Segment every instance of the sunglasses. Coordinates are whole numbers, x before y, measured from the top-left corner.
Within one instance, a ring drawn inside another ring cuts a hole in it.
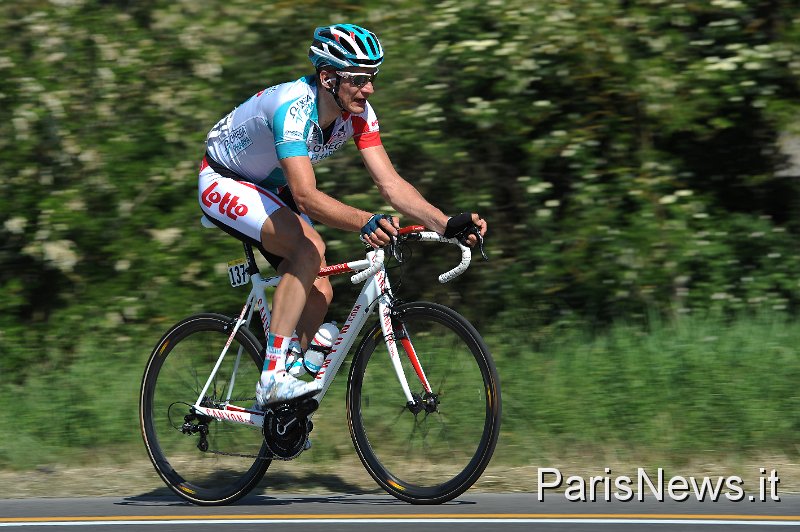
[[[348,80],[352,84],[357,87],[360,88],[364,87],[367,83],[373,83],[378,74],[378,70],[371,74],[365,73],[358,73],[350,72],[336,71],[336,74],[341,77]]]

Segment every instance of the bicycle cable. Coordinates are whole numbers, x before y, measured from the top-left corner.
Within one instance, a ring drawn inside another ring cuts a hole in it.
[[[170,404],[167,410],[168,421],[170,425],[173,428],[180,431],[183,424],[182,422],[180,426],[176,426],[173,422],[171,413],[172,409],[175,405],[183,405],[187,406],[191,409],[194,405],[181,401],[177,401]]]

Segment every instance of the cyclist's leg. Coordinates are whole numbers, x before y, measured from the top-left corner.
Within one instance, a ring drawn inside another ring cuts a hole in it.
[[[310,341],[314,336],[323,322],[333,296],[333,290],[328,278],[318,278],[314,283],[308,297],[306,305],[301,314],[296,327],[296,332],[300,340],[301,346],[305,349]]]
[[[305,350],[323,322],[333,296],[333,290],[328,278],[318,278],[313,284],[295,330],[297,336],[303,349]],[[282,258],[262,249],[262,253],[282,276],[288,266]],[[322,267],[326,265],[323,258]]]
[[[228,233],[242,240],[248,241],[265,251],[265,257],[280,274],[291,273],[291,261],[284,260],[284,256],[292,252],[279,244],[287,237],[280,234],[291,234],[290,228],[297,232],[299,227],[292,211],[298,212],[289,191],[275,194],[254,185],[222,176],[204,164],[199,177],[199,195],[200,205],[205,214]],[[297,322],[297,332],[303,347],[312,339],[324,319],[333,294],[330,282],[327,278],[320,278],[314,282],[307,297],[307,305],[302,311]],[[263,225],[281,207],[289,207],[290,212],[278,215],[281,219],[285,217],[288,223],[279,224],[278,228]],[[312,229],[311,240],[319,240],[319,235]],[[310,220],[300,217],[305,223],[310,226]],[[323,255],[320,267],[326,266]],[[270,253],[268,249],[274,249],[279,253]],[[283,313],[279,304],[279,316]]]
[[[202,167],[199,179],[199,195],[200,205],[205,214],[232,233],[259,244],[270,253],[283,257],[285,274],[277,287],[273,303],[273,316],[267,340],[266,362],[257,391],[257,402],[261,405],[312,395],[321,387],[317,382],[306,383],[291,376],[285,371],[285,360],[290,338],[300,318],[324,256],[325,247],[319,235],[310,224],[295,213],[276,195],[251,183],[223,177],[208,167]]]
[[[333,292],[330,282],[327,278],[318,278],[314,282],[308,295],[306,304],[302,311],[296,327],[296,332],[304,349],[316,333],[324,319],[333,296]],[[262,247],[261,251],[264,256],[279,273],[284,274],[289,266],[284,258],[268,251]],[[278,193],[279,198],[293,211],[299,214],[300,212],[288,187],[284,187]],[[313,226],[307,216],[301,215],[302,219]],[[269,235],[262,235],[262,241],[269,241]],[[320,267],[324,267],[326,263],[323,255]]]
[[[329,281],[324,278],[315,281],[318,268],[324,266],[324,245],[320,236],[307,221],[291,210],[288,204],[276,194],[252,184],[221,176],[210,167],[203,165],[199,177],[199,204],[204,213],[231,234],[260,246],[270,253],[282,259],[278,267],[279,273],[286,274],[288,282],[283,282],[276,293],[273,311],[272,331],[285,335],[291,335],[298,322],[302,330],[297,332],[310,339],[321,324],[332,296],[332,289]],[[310,306],[307,312],[303,310],[307,299]]]
[[[285,369],[285,362],[291,337],[302,317],[324,258],[325,246],[320,236],[313,227],[288,207],[281,207],[273,212],[264,222],[261,231],[261,245],[269,253],[283,258],[280,265],[281,280],[276,288],[273,300],[272,316],[267,342],[265,365],[256,392],[258,405],[264,407],[270,404],[302,398],[316,394],[323,387],[320,381],[305,382],[290,375]],[[319,306],[319,296],[313,302]]]
[[[321,323],[332,295],[332,289],[327,279],[317,279],[317,273],[324,264],[325,246],[319,234],[297,214],[287,207],[282,207],[273,212],[264,222],[261,231],[261,244],[266,251],[283,258],[279,267],[282,278],[274,294],[270,331],[283,336],[291,336],[302,320],[304,328],[318,327]],[[311,331],[297,329],[297,333],[313,336],[316,328]]]

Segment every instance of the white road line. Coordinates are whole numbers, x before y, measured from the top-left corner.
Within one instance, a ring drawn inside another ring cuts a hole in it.
[[[611,518],[607,519],[597,518],[540,518],[500,519],[482,518],[478,519],[462,518],[418,519],[413,518],[375,519],[364,518],[354,519],[321,518],[317,519],[199,519],[184,520],[176,519],[162,520],[52,521],[26,521],[0,523],[0,527],[57,526],[171,525],[226,524],[314,524],[325,523],[348,524],[401,524],[405,523],[424,524],[442,523],[459,524],[532,524],[540,523],[549,524],[598,524],[602,525],[653,524],[711,525],[764,526],[800,526],[800,521],[759,520],[754,516],[754,520],[696,519],[627,519]]]

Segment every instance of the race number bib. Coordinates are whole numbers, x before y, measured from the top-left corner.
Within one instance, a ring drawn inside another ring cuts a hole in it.
[[[232,287],[236,287],[244,285],[248,283],[250,279],[250,277],[246,269],[246,262],[243,258],[228,262],[228,271],[230,283]]]

